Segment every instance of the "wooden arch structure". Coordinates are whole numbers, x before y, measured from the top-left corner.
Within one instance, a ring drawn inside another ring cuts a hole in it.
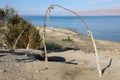
[[[45,35],[46,31],[45,30],[47,26],[46,23],[47,25],[47,20],[49,16],[52,9],[54,9],[54,7],[58,7],[68,11],[72,13],[77,16],[84,25],[87,31],[89,36],[90,36],[94,47],[96,59],[97,67],[99,76],[100,76],[101,78],[102,74],[99,62],[98,52],[96,47],[95,40],[94,40],[92,31],[90,30],[88,26],[85,22],[80,16],[80,15],[73,11],[69,9],[62,7],[64,6],[56,5],[50,5],[46,11],[45,15],[44,16],[44,22],[43,35],[43,42],[45,57],[45,61],[48,62],[48,59],[46,45],[46,36]]]

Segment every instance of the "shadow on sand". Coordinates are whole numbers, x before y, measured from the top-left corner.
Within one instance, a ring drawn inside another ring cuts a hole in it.
[[[21,62],[26,62],[24,63],[28,62],[39,61],[44,61],[44,58],[39,56],[40,55],[35,55],[31,56],[32,55],[28,56],[28,58],[21,59],[17,59],[14,61]],[[53,57],[48,57],[48,61],[51,62],[65,62],[66,61],[65,58],[57,56],[51,56]]]
[[[6,56],[4,55],[0,55],[0,57]]]
[[[67,48],[62,49],[64,48],[59,48],[49,49],[48,47],[47,51],[48,53],[53,52],[62,52],[72,50],[76,50],[74,51],[79,50],[81,50],[77,48],[65,47]],[[44,51],[43,47],[41,50],[40,48],[40,50]]]
[[[63,63],[76,65],[79,63],[73,63],[75,62],[72,62],[76,60],[72,60],[68,62],[65,61],[67,60],[63,57],[57,56],[50,56],[52,57],[48,57],[48,61],[51,62],[62,62]],[[14,61],[20,62],[24,62],[24,63],[36,61],[44,61],[44,58],[43,58],[38,55],[34,56],[36,55],[33,56],[28,58],[21,59],[17,59]]]
[[[1,54],[6,53],[10,53],[10,50],[0,50],[0,54],[3,53]]]
[[[10,53],[10,51],[8,50],[0,50],[0,57],[3,57]]]
[[[21,59],[17,59],[14,61],[20,62],[24,62],[24,63],[28,62],[39,61],[44,61],[46,59],[36,54],[28,54],[28,56],[27,54],[28,58]],[[66,62],[66,59],[64,57],[56,56],[50,56],[49,58],[48,56],[48,61],[51,62],[61,62],[63,63],[76,65],[79,64],[74,62],[75,60],[76,59]],[[19,55],[20,55],[20,53],[16,53]],[[24,55],[23,52],[22,55]]]
[[[30,52],[29,53],[27,52],[27,56],[25,56],[26,55],[26,52],[24,51],[17,52],[16,50],[15,52],[11,52],[10,50],[0,50],[0,53],[2,53],[0,54],[0,57],[6,56],[7,54],[12,54],[13,55],[21,56],[22,57],[22,59],[15,59],[16,62],[23,62],[23,63],[27,63],[27,62],[33,62],[33,61],[44,61],[45,60],[45,57],[41,56],[39,54],[31,53]],[[73,64],[73,65],[77,65],[78,63],[74,63],[75,60],[73,60],[66,62],[66,59],[64,57],[60,57],[60,56],[50,56],[50,57],[48,57],[48,60],[49,62],[62,62],[62,63],[66,63],[66,64]],[[67,50],[78,50],[78,49],[74,49],[74,48],[65,48],[64,50],[61,51],[62,52],[62,51],[67,51]],[[4,53],[7,53],[7,54],[4,54]],[[53,51],[50,51],[53,52]],[[60,52],[60,51],[59,51]],[[22,56],[23,56],[23,57]]]

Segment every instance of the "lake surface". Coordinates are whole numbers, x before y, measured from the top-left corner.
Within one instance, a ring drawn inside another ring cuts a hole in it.
[[[120,16],[82,16],[82,17],[92,31],[95,38],[99,39],[108,40],[120,42]],[[80,33],[87,35],[87,33],[86,29],[83,24],[80,20],[80,19],[75,16],[51,16],[48,21],[47,24],[47,26],[51,27],[66,28],[73,29]],[[35,26],[43,26],[44,21],[44,17],[42,16],[22,16],[22,17],[30,22]]]

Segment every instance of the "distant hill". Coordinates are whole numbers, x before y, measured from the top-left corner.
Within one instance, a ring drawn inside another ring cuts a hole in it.
[[[117,8],[117,9],[84,10],[84,11],[81,11],[81,10],[75,11],[74,9],[73,11],[77,12],[80,15],[84,16],[85,15],[85,16],[88,15],[88,16],[94,16],[95,15],[96,16],[108,15],[109,16],[109,15],[120,15],[120,8]],[[70,16],[73,15],[73,14],[67,11],[57,11],[57,12],[55,12],[52,15],[57,15],[57,16],[59,15],[59,16]],[[72,10],[72,9],[71,9]]]
[[[120,9],[103,9],[99,10],[95,10],[83,11],[79,11],[77,12],[81,15],[120,15]]]

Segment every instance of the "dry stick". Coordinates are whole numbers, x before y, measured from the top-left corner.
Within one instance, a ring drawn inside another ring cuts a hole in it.
[[[45,29],[44,29],[44,31],[43,31],[43,46],[44,46],[44,50],[45,50],[45,62],[48,62],[47,49],[46,49],[46,43],[45,43],[46,42],[46,39],[45,39]],[[45,28],[45,27],[44,27]]]
[[[101,78],[102,74],[101,72],[100,64],[99,64],[99,57],[98,57],[98,52],[97,51],[96,45],[92,34],[92,31],[89,29],[88,25],[85,22],[77,13],[73,11],[63,7],[59,5],[50,5],[47,11],[46,11],[45,17],[44,17],[44,35],[43,35],[43,44],[44,44],[44,49],[45,49],[45,56],[46,56],[46,59],[45,60],[47,59],[47,51],[46,51],[46,45],[45,45],[45,28],[46,28],[46,20],[47,20],[47,15],[49,15],[51,9],[53,9],[54,8],[54,6],[56,6],[71,12],[76,15],[78,18],[80,18],[81,22],[85,25],[85,28],[87,29],[88,33],[90,36],[91,38],[93,43],[94,49],[95,49],[96,61],[97,62],[97,67],[98,67],[98,73]],[[48,13],[48,14],[47,13]]]
[[[102,76],[102,74],[99,62],[99,59],[97,49],[94,38],[93,39],[93,35],[92,32],[87,32],[89,33],[92,40],[93,45],[94,47],[96,59],[97,67],[98,73],[101,78]]]
[[[46,16],[48,11],[46,11],[46,13],[44,17],[44,22],[43,35],[43,43],[44,49],[45,53],[44,51],[45,55],[45,62],[48,62],[48,59],[46,46],[46,38],[45,34],[46,22],[47,17]]]
[[[15,50],[17,43],[22,34],[23,34],[24,30],[22,30],[22,31],[18,37],[17,38],[13,47],[13,50]]]
[[[53,9],[52,5],[50,5],[45,13],[44,18],[44,22],[43,35],[43,43],[45,54],[45,62],[48,62],[48,58],[46,46],[46,38],[45,33],[46,23],[48,22],[46,22],[48,18],[48,17],[50,14],[50,10]]]

